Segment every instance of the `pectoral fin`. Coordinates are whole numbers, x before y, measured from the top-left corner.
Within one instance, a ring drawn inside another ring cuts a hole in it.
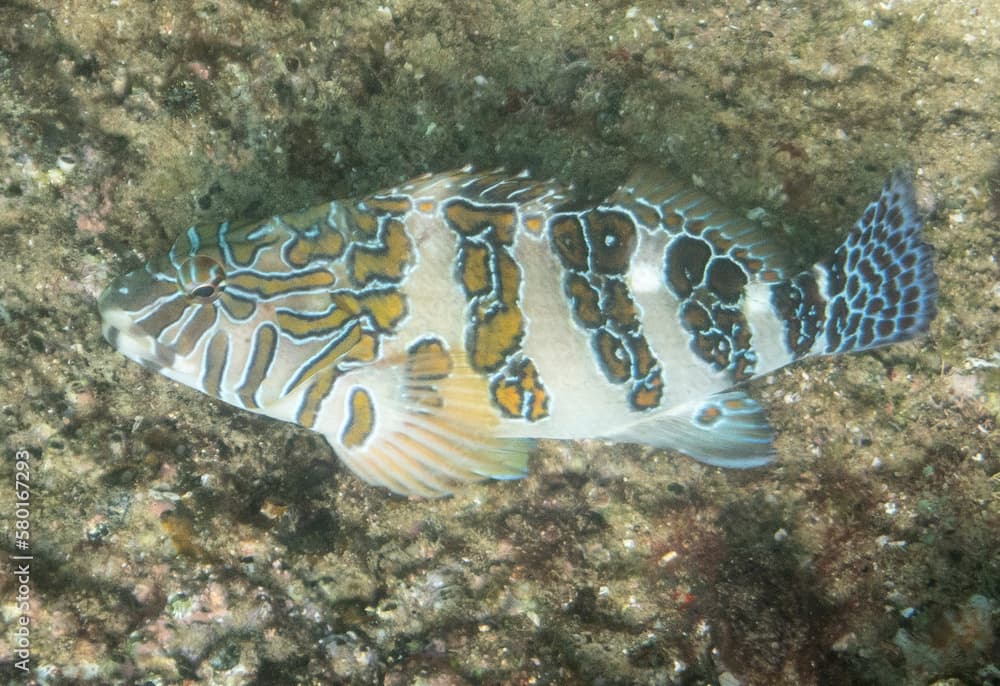
[[[498,437],[499,413],[490,403],[487,381],[470,367],[462,354],[450,352],[438,339],[425,339],[413,345],[405,356],[377,363],[368,386],[361,382],[348,390],[343,424],[325,434],[346,465],[365,482],[385,487],[399,494],[433,497],[449,494],[463,484],[489,479],[516,479],[526,475],[528,456],[534,441]]]

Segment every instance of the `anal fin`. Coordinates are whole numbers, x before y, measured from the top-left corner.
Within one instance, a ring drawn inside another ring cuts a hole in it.
[[[629,427],[623,431],[606,437],[615,440],[640,443],[676,450],[709,465],[732,468],[749,468],[763,465],[774,459],[773,432],[760,405],[741,391],[730,391],[713,395],[706,399],[683,404],[668,414],[651,417]]]

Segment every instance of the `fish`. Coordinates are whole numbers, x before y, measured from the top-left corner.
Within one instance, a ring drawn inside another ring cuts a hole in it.
[[[803,268],[772,233],[658,168],[641,168],[603,202],[581,207],[570,187],[500,170],[476,171],[468,167],[424,176],[358,199],[338,200],[257,221],[191,225],[166,252],[111,282],[98,300],[104,338],[119,352],[157,373],[231,405],[321,433],[345,466],[364,481],[405,496],[442,497],[474,481],[523,478],[537,439],[599,439],[673,450],[715,467],[750,468],[775,459],[774,434],[762,406],[747,393],[748,381],[801,359],[876,349],[923,335],[936,315],[938,283],[909,173],[896,171],[829,258]]]

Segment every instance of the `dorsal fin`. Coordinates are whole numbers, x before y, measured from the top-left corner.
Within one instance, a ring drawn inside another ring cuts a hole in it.
[[[516,206],[527,230],[538,233],[545,217],[565,204],[570,195],[569,190],[554,180],[536,180],[526,171],[514,174],[502,168],[477,172],[469,165],[460,169],[432,175],[424,175],[395,188],[378,193],[375,197],[390,196],[401,194],[419,199],[424,196],[434,198],[448,197],[465,199],[477,206]]]
[[[766,231],[757,223],[726,208],[708,195],[659,168],[649,165],[642,165],[635,170],[626,182],[607,199],[606,204],[630,211],[640,223],[649,228],[661,226],[674,236],[683,233],[709,240],[721,253],[727,253],[746,267],[749,273],[766,282],[775,283],[782,281],[794,270],[795,262],[788,251],[775,240],[773,231]]]

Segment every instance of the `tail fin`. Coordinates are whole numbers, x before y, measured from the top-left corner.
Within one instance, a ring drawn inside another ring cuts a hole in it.
[[[813,351],[829,354],[866,350],[911,339],[925,332],[936,314],[938,281],[933,269],[933,248],[921,240],[923,221],[916,208],[911,178],[905,173],[896,171],[887,183],[878,199],[870,204],[850,232],[847,238],[830,259],[817,265],[816,272],[826,276],[826,296],[825,349]]]

